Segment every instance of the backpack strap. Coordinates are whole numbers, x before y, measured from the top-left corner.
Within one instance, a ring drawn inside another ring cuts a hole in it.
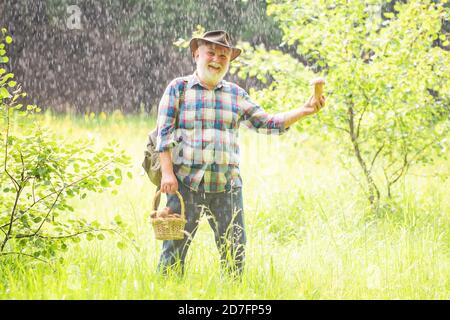
[[[176,128],[178,128],[179,115],[181,103],[185,104],[185,93],[188,81],[188,79],[187,77],[183,77],[182,80],[183,80],[183,84],[181,87],[180,93],[179,100],[178,112],[176,116],[175,127]]]
[[[179,102],[179,106],[182,104],[180,103],[185,103],[185,93],[188,81],[187,77],[183,77],[183,85],[181,87]]]
[[[145,155],[142,165],[150,179],[157,187],[156,191],[157,193],[160,189],[161,174],[160,167],[159,154],[155,150],[157,142],[157,132],[158,128],[156,126],[148,135],[147,148],[144,153]],[[182,77],[183,83],[180,91],[179,104],[179,110],[181,103],[185,103],[185,94],[186,88],[188,81],[188,77]],[[179,111],[176,117],[176,122],[175,126],[177,129],[178,125]],[[158,199],[156,206],[159,206],[160,199]]]

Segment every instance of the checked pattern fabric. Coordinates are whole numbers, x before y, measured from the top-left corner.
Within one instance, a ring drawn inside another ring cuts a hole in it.
[[[231,186],[242,187],[242,181],[239,170],[239,146],[238,139],[240,124],[259,133],[270,134],[282,134],[289,129],[284,127],[283,119],[278,115],[269,115],[258,105],[252,101],[247,92],[236,84],[223,80],[212,90],[203,87],[195,72],[193,75],[173,79],[166,89],[159,103],[157,125],[158,129],[156,151],[161,152],[171,149],[175,175],[187,186],[194,191],[213,192],[222,192],[231,190]]]

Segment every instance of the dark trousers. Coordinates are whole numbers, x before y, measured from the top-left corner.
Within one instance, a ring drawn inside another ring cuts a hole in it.
[[[164,240],[159,263],[157,268],[158,272],[165,274],[170,270],[183,274],[186,255],[190,245],[197,231],[200,218],[202,214],[206,215],[209,223],[214,233],[215,241],[219,251],[222,270],[227,270],[230,274],[240,276],[243,272],[245,253],[245,248],[246,238],[244,226],[242,188],[237,186],[230,191],[219,193],[207,193],[200,191],[197,192],[193,191],[178,181],[179,187],[179,191],[183,198],[185,203],[185,212],[187,222],[185,226],[185,237],[181,240]],[[168,194],[167,206],[171,208],[173,212],[181,213],[181,208],[179,200],[176,194]]]

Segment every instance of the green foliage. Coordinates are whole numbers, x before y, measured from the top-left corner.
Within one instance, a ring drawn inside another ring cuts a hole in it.
[[[115,228],[106,228],[96,221],[89,221],[75,216],[69,199],[77,197],[84,200],[88,192],[100,193],[122,182],[122,169],[129,166],[129,158],[116,142],[111,142],[98,152],[89,140],[83,139],[72,141],[61,132],[52,132],[41,125],[39,114],[40,108],[34,105],[24,106],[18,102],[25,94],[18,83],[12,80],[14,75],[1,68],[0,75],[0,100],[1,124],[0,139],[1,143],[0,162],[2,167],[0,173],[0,257],[10,255],[27,256],[45,260],[56,257],[57,253],[66,250],[69,242],[79,242],[82,236],[89,240],[104,239],[102,232],[119,232],[127,229],[127,225],[122,223]],[[0,48],[5,48],[4,42],[11,44],[12,40],[4,30]]]
[[[364,195],[346,171],[339,168],[336,149],[333,142],[323,142],[319,136],[303,140],[293,131],[279,139],[244,130],[239,137],[243,152],[248,151],[242,158],[241,169],[245,182],[244,196],[247,234],[246,264],[243,282],[232,282],[220,274],[219,256],[207,216],[201,219],[198,231],[188,254],[186,274],[183,278],[161,277],[155,270],[159,260],[161,242],[156,240],[149,220],[154,190],[136,161],[133,166],[134,180],[124,179],[118,195],[110,197],[109,191],[89,197],[89,201],[74,199],[73,206],[84,210],[79,213],[89,219],[112,221],[118,212],[134,233],[135,244],[143,249],[137,253],[127,240],[128,248],[120,250],[118,240],[91,241],[68,247],[62,263],[54,264],[55,271],[48,264],[23,265],[27,260],[10,263],[0,260],[0,299],[244,299],[448,299],[448,256],[450,203],[448,199],[449,179],[441,180],[433,175],[449,167],[443,158],[430,165],[413,167],[404,181],[398,182],[403,186],[396,206],[382,208],[381,215],[371,216]],[[151,119],[126,116],[122,122],[104,121],[93,126],[81,116],[73,117],[51,116],[47,120],[53,131],[69,131],[78,137],[94,136],[100,147],[106,141],[117,139],[134,159],[140,158]],[[280,144],[278,148],[267,148],[274,143]]]
[[[177,40],[173,42],[173,45],[180,48],[186,49],[189,47],[189,43],[190,39],[178,38]],[[203,26],[199,25],[197,25],[195,30],[192,33],[192,38],[195,37],[201,37],[206,30]]]
[[[302,105],[311,93],[305,84],[317,73],[326,78],[327,108],[314,119],[308,119],[325,137],[335,142],[343,154],[344,164],[357,175],[353,168],[355,160],[360,169],[358,180],[364,180],[370,201],[374,203],[380,196],[380,184],[384,183],[387,196],[391,196],[391,186],[406,174],[411,165],[432,162],[436,155],[446,157],[448,141],[450,105],[450,53],[434,45],[434,39],[448,39],[448,34],[443,34],[442,22],[449,18],[449,10],[444,7],[445,1],[397,2],[394,6],[394,11],[381,15],[381,4],[377,1],[347,1],[324,0],[320,1],[270,1],[266,12],[275,18],[283,31],[283,45],[294,46],[298,54],[307,61],[306,65],[294,58],[275,50],[268,51],[261,47],[252,48],[247,45],[233,72],[237,72],[240,77],[256,77],[262,81],[273,80],[267,88],[252,95],[270,111]]]

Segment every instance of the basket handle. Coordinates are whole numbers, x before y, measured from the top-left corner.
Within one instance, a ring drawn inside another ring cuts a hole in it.
[[[184,219],[185,219],[185,207],[183,198],[181,194],[177,191],[175,191],[175,192],[179,199],[181,206],[181,218]],[[160,195],[161,195],[161,190],[157,190],[153,200],[153,209],[155,212],[158,208]]]

